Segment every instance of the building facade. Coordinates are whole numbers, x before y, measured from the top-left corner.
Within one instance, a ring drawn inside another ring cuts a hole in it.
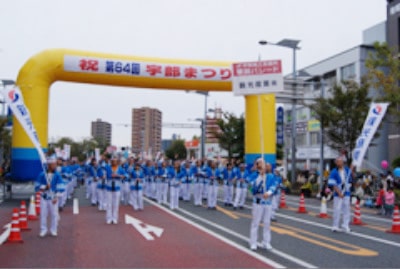
[[[101,119],[97,119],[96,121],[92,122],[91,123],[91,136],[100,142],[105,143],[108,145],[111,145],[112,137],[112,126],[110,123],[102,121]]]
[[[142,152],[146,152],[151,155],[154,155],[161,150],[162,119],[162,113],[157,109],[146,107],[136,108],[132,109],[132,133],[131,137],[132,145],[132,153],[138,154]]]
[[[398,49],[400,45],[400,0],[393,0],[388,2],[387,7],[386,36],[387,42],[389,46],[393,48],[399,53]],[[389,121],[388,126],[388,160],[390,164],[396,157],[400,156],[400,124],[390,123],[392,121]]]
[[[308,74],[311,76],[304,78],[305,82],[300,90],[303,91],[304,97],[308,100],[320,97],[324,95],[326,99],[330,97],[330,90],[334,85],[346,80],[353,80],[359,83],[367,71],[365,64],[366,59],[370,53],[374,53],[374,49],[372,45],[375,41],[383,42],[385,37],[384,33],[385,29],[384,23],[380,23],[364,31],[363,36],[363,45],[358,46],[347,50],[299,70],[299,73]],[[319,169],[320,165],[321,145],[321,134],[319,121],[310,109],[305,105],[296,105],[296,169],[302,170],[315,169]],[[368,149],[362,168],[377,170],[381,161],[387,158],[388,154],[387,124],[383,124],[383,127],[379,130],[380,136],[372,141],[372,145]],[[285,156],[291,156],[291,106],[285,106]],[[339,153],[337,149],[333,149],[326,145],[326,136],[324,136],[325,140],[324,147],[324,167],[328,167],[332,160],[337,157]],[[370,91],[370,97],[374,98],[375,92],[372,88]],[[291,168],[290,159],[287,161],[289,171]],[[286,77],[290,80],[290,75]]]

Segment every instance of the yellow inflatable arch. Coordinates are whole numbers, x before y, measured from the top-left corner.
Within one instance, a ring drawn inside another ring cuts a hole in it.
[[[64,49],[51,49],[42,52],[30,58],[20,70],[17,80],[17,84],[21,89],[26,105],[30,111],[32,119],[43,148],[47,150],[48,134],[48,123],[49,89],[54,81],[64,81],[108,85],[160,89],[215,91],[232,91],[232,76],[231,63],[223,62],[162,59],[99,53]],[[263,95],[260,103],[257,96],[246,96],[245,127],[245,154],[246,163],[251,163],[263,153],[267,162],[275,163],[275,95]],[[14,124],[12,143],[12,178],[21,181],[28,181],[36,178],[41,169],[39,157],[34,147],[18,122],[15,119]],[[259,103],[261,105],[263,141],[260,141]]]

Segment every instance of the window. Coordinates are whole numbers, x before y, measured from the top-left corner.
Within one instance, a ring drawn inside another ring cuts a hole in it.
[[[320,138],[320,133],[318,132],[311,132],[310,135],[310,144],[313,145],[319,145],[321,143]]]
[[[300,133],[296,134],[296,145],[299,146],[305,146],[307,144],[306,137],[306,133]]]
[[[341,80],[345,81],[346,80],[350,80],[355,79],[356,76],[355,71],[355,64],[354,63],[341,67]]]

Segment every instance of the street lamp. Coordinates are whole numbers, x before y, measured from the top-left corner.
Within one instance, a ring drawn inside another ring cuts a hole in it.
[[[205,150],[206,134],[206,130],[207,112],[207,98],[209,94],[208,91],[185,91],[188,93],[196,93],[202,95],[204,95],[205,99],[204,110],[204,119],[202,119],[202,131],[201,148],[201,158],[204,159],[205,157]],[[196,119],[196,121],[200,121],[200,119]]]
[[[272,43],[264,40],[260,40],[259,43],[261,45],[272,45],[289,48],[293,50],[293,69],[292,74],[294,83],[293,86],[293,94],[296,95],[296,81],[297,77],[296,70],[296,50],[299,50],[298,44],[300,43],[300,40],[288,39],[284,39],[276,43]],[[295,181],[295,176],[296,164],[295,166],[296,158],[296,100],[297,99],[293,98],[292,105],[292,127],[291,138],[292,142],[291,163],[292,167],[291,178],[291,182],[294,183]]]

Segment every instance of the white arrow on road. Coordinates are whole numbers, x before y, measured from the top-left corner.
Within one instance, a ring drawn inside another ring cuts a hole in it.
[[[131,224],[145,239],[150,240],[154,240],[154,237],[149,233],[154,233],[157,237],[161,237],[162,233],[163,233],[164,229],[158,227],[143,223],[143,222],[126,214],[125,215],[125,223],[127,224]]]
[[[10,234],[11,230],[11,223],[9,223],[4,226],[4,229],[6,229],[0,236],[0,245],[2,245],[8,238]]]

